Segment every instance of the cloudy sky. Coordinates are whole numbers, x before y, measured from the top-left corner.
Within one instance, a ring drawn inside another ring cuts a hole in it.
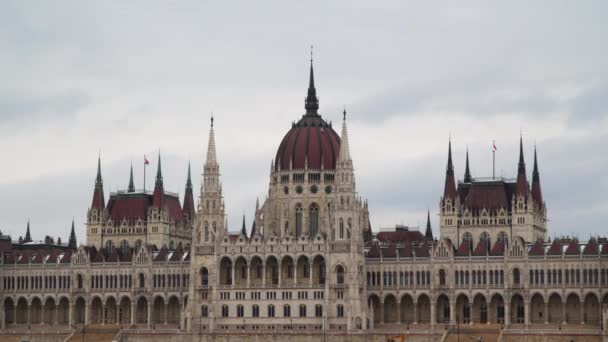
[[[29,217],[34,239],[49,235],[67,237],[71,220],[75,219],[79,241],[84,241],[86,209],[90,206],[98,152],[101,157],[106,192],[127,188],[129,165],[133,163],[139,188],[143,182],[142,155],[162,153],[166,189],[183,193],[188,160],[192,162],[195,184],[200,184],[211,111],[215,114],[217,147],[231,229],[238,229],[243,211],[251,218],[256,197],[262,198],[267,190],[270,163],[284,134],[304,112],[303,103],[307,84],[310,44],[314,45],[316,79],[322,116],[338,124],[343,106],[347,107],[351,146],[360,195],[369,199],[373,229],[401,224],[422,225],[430,207],[434,230],[438,232],[437,214],[445,170],[448,135],[452,136],[457,175],[462,179],[465,149],[469,147],[473,177],[492,175],[491,143],[497,141],[497,175],[516,176],[518,139],[522,131],[528,171],[531,175],[534,143],[538,149],[543,192],[548,206],[550,235],[577,235],[582,238],[605,232],[608,219],[608,142],[608,48],[606,43],[608,3],[604,1],[417,2],[387,1],[372,7],[373,1],[234,1],[111,1],[101,2],[65,1],[3,1],[0,5],[0,213],[0,229],[16,238],[23,234]],[[151,180],[156,165],[147,170]]]

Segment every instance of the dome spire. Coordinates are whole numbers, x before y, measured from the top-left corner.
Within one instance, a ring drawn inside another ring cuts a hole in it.
[[[469,166],[469,154],[468,149],[467,147],[466,154],[466,164],[465,169],[464,182],[466,183],[470,183],[472,179]]]
[[[309,82],[308,93],[305,102],[306,115],[318,115],[319,102],[316,93],[316,89],[314,83],[313,57],[313,46],[311,46],[310,72],[309,78]]]
[[[128,192],[135,192],[134,180],[133,177],[133,166],[131,161],[130,174],[130,178],[128,188]]]

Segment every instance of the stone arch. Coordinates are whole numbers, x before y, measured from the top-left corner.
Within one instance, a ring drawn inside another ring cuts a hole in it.
[[[235,265],[235,285],[239,286],[240,287],[244,287],[247,285],[248,267],[248,263],[245,257],[243,256],[239,256],[236,258]]]
[[[289,281],[293,282],[293,281],[295,270],[294,262],[292,257],[288,255],[285,255],[281,260],[281,278],[284,283],[289,280]]]
[[[376,324],[381,322],[380,301],[379,297],[375,294],[373,294],[368,297],[368,305],[370,308],[370,312],[372,316],[372,321]]]
[[[112,296],[110,296],[106,298],[105,309],[105,323],[108,324],[116,324],[117,322],[117,317],[118,311],[116,299]]]
[[[14,324],[15,322],[15,304],[12,298],[10,297],[5,298],[3,305],[4,307],[5,318],[4,316],[5,324],[7,326],[10,324]]]
[[[319,206],[318,204],[314,202],[310,204],[309,209],[308,217],[309,225],[309,236],[313,237],[316,236],[319,231],[319,221],[320,211]]]
[[[438,273],[439,281],[439,286],[444,287],[447,285],[446,274],[445,270],[442,268],[441,268]]]
[[[143,272],[140,272],[138,275],[138,286],[141,290],[142,289],[146,287],[145,280],[145,276]]]
[[[298,285],[308,285],[310,280],[309,281],[310,275],[310,262],[307,256],[303,255],[300,255],[297,260],[296,267],[297,272],[296,273],[296,278],[297,277],[296,281]]]
[[[548,305],[548,318],[550,323],[560,323],[564,322],[563,311],[563,304],[561,296],[557,293],[553,293],[549,296]]]
[[[57,311],[57,320],[58,324],[68,324],[69,322],[69,299],[66,297],[61,297],[58,304]]]
[[[279,277],[279,271],[277,258],[273,255],[271,255],[266,258],[265,265],[265,269],[266,285],[278,285]]]
[[[169,299],[167,307],[167,322],[170,324],[178,324],[180,323],[181,315],[179,299],[175,296],[171,296]]]
[[[544,300],[542,294],[538,293],[534,293],[530,300],[530,310],[529,314],[531,323],[544,323],[545,319],[546,319],[545,314],[545,305]]]
[[[416,321],[419,323],[423,323],[427,324],[430,323],[430,306],[431,304],[429,296],[426,294],[422,294],[418,296],[416,303],[416,315],[417,313]]]
[[[393,294],[389,294],[384,297],[383,305],[384,313],[384,322],[387,323],[396,323],[399,319],[398,315],[398,311],[397,302],[395,297]]]
[[[92,299],[90,307],[91,314],[89,322],[93,324],[98,324],[102,323],[103,315],[103,307],[101,298],[96,296]]]
[[[148,321],[148,301],[146,297],[142,296],[141,296],[137,299],[136,310],[136,324],[146,324]]]
[[[460,323],[469,323],[471,318],[471,312],[470,303],[468,298],[465,294],[461,294],[457,296],[456,305],[456,321]]]
[[[570,293],[567,297],[565,305],[566,305],[565,312],[566,310],[566,316],[565,321],[569,324],[581,324],[581,301],[579,295],[575,293]]]
[[[85,317],[86,309],[87,309],[85,300],[81,297],[78,297],[75,302],[73,317],[73,319],[74,323],[79,324],[84,324],[85,322]]]
[[[343,266],[341,265],[337,265],[335,268],[336,280],[336,284],[341,285],[343,285],[345,280],[344,278],[345,274],[345,270]]]
[[[30,309],[30,313],[29,322],[32,324],[38,324],[43,323],[42,310],[42,303],[40,298],[39,297],[35,297],[31,299]]]
[[[583,316],[584,314],[583,321],[584,323],[598,326],[600,323],[601,312],[601,308],[598,298],[596,294],[590,291],[585,297],[584,301]]]
[[[229,257],[225,256],[220,259],[220,285],[232,285],[232,269],[233,265],[232,261]]]
[[[120,324],[128,324],[133,323],[135,322],[131,322],[131,299],[127,296],[123,296],[120,301],[119,308],[119,320]]]
[[[505,305],[504,300],[501,294],[496,293],[490,298],[489,319],[490,323],[501,323],[501,324],[505,322]]]
[[[20,297],[17,302],[17,306],[16,321],[17,324],[28,324],[29,309],[27,301],[24,297]]]
[[[520,285],[521,283],[521,273],[518,267],[514,267],[512,270],[511,274],[512,276],[511,281],[513,285]]]
[[[153,298],[152,319],[152,323],[157,324],[164,324],[166,320],[165,299],[161,296],[157,296]]]
[[[478,322],[483,324],[488,322],[489,317],[488,312],[488,304],[486,298],[483,294],[479,293],[474,296],[473,301],[473,305],[471,314],[471,318],[473,322]]]
[[[205,267],[201,267],[199,271],[199,285],[202,287],[208,287],[209,285],[209,273],[207,268]]]
[[[57,317],[56,316],[56,304],[55,299],[51,297],[47,297],[44,303],[43,314],[42,319],[42,323],[47,324],[54,324]]]
[[[525,323],[525,310],[523,297],[519,294],[515,294],[511,296],[510,307],[510,318],[511,324],[521,324]]]
[[[448,296],[446,294],[442,294],[438,296],[436,304],[436,319],[437,323],[449,323],[450,321],[450,304]]]
[[[326,274],[326,265],[325,258],[321,255],[316,255],[313,259],[312,267],[312,271],[313,285],[321,285],[325,284]]]
[[[249,270],[249,277],[250,285],[261,286],[263,282],[264,272],[264,265],[260,256],[256,255],[251,257]]]
[[[412,296],[408,294],[405,294],[401,297],[400,302],[400,321],[406,323],[413,323],[415,319],[414,314],[414,302]]]

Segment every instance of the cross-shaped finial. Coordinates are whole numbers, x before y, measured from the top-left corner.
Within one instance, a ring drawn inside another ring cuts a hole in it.
[[[213,127],[214,122],[213,111],[211,114],[211,120],[210,118],[211,123],[211,127]]]
[[[343,120],[345,120],[346,114],[346,110],[344,105],[343,114]]]

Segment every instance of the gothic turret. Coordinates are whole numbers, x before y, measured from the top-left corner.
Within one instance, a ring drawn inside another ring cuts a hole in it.
[[[94,191],[91,208],[94,209],[103,210],[105,207],[105,202],[103,186],[103,182],[101,174],[100,156],[98,159],[98,165]]]
[[[446,170],[446,174],[443,199],[445,200],[449,199],[453,202],[455,199],[456,193],[456,189],[454,173],[454,169],[452,159],[451,142],[451,138],[449,142],[448,153],[448,160]]]
[[[523,141],[520,135],[520,148],[519,155],[518,170],[516,190],[516,195],[526,197],[528,193],[528,186],[523,151]]]
[[[131,163],[130,174],[130,178],[128,188],[128,192],[135,192],[134,180],[133,175],[133,166]]]
[[[164,205],[164,189],[162,172],[161,163],[161,157],[159,152],[158,160],[157,173],[155,181],[155,186],[153,196],[153,206],[156,208],[162,208]]]
[[[31,242],[32,240],[30,230],[30,223],[28,219],[27,225],[25,237],[23,240],[23,243]]]
[[[314,115],[314,116],[318,115],[319,103],[318,99],[316,95],[316,90],[314,80],[313,61],[311,56],[310,74],[309,79],[309,84],[307,96],[305,102],[306,115]]]
[[[188,170],[187,179],[184,196],[183,205],[183,210],[184,216],[188,222],[195,218],[195,209],[193,197],[193,188],[191,178],[191,167],[189,161],[188,166]]]
[[[74,219],[72,222],[71,230],[69,238],[68,247],[73,250],[77,249],[77,244],[75,232]]]
[[[430,220],[430,209],[427,213],[427,219],[425,235],[425,239],[428,240],[433,240],[433,235]]]
[[[466,162],[464,178],[464,182],[466,183],[470,183],[472,180],[472,179],[469,166],[469,154],[468,149],[467,147],[466,156]]]
[[[246,237],[247,237],[246,226],[246,221],[245,214],[243,214],[243,218],[242,225],[241,234]]]
[[[543,207],[542,196],[540,181],[540,178],[538,168],[537,155],[536,148],[535,146],[534,153],[534,163],[532,181],[532,197],[539,207]]]

